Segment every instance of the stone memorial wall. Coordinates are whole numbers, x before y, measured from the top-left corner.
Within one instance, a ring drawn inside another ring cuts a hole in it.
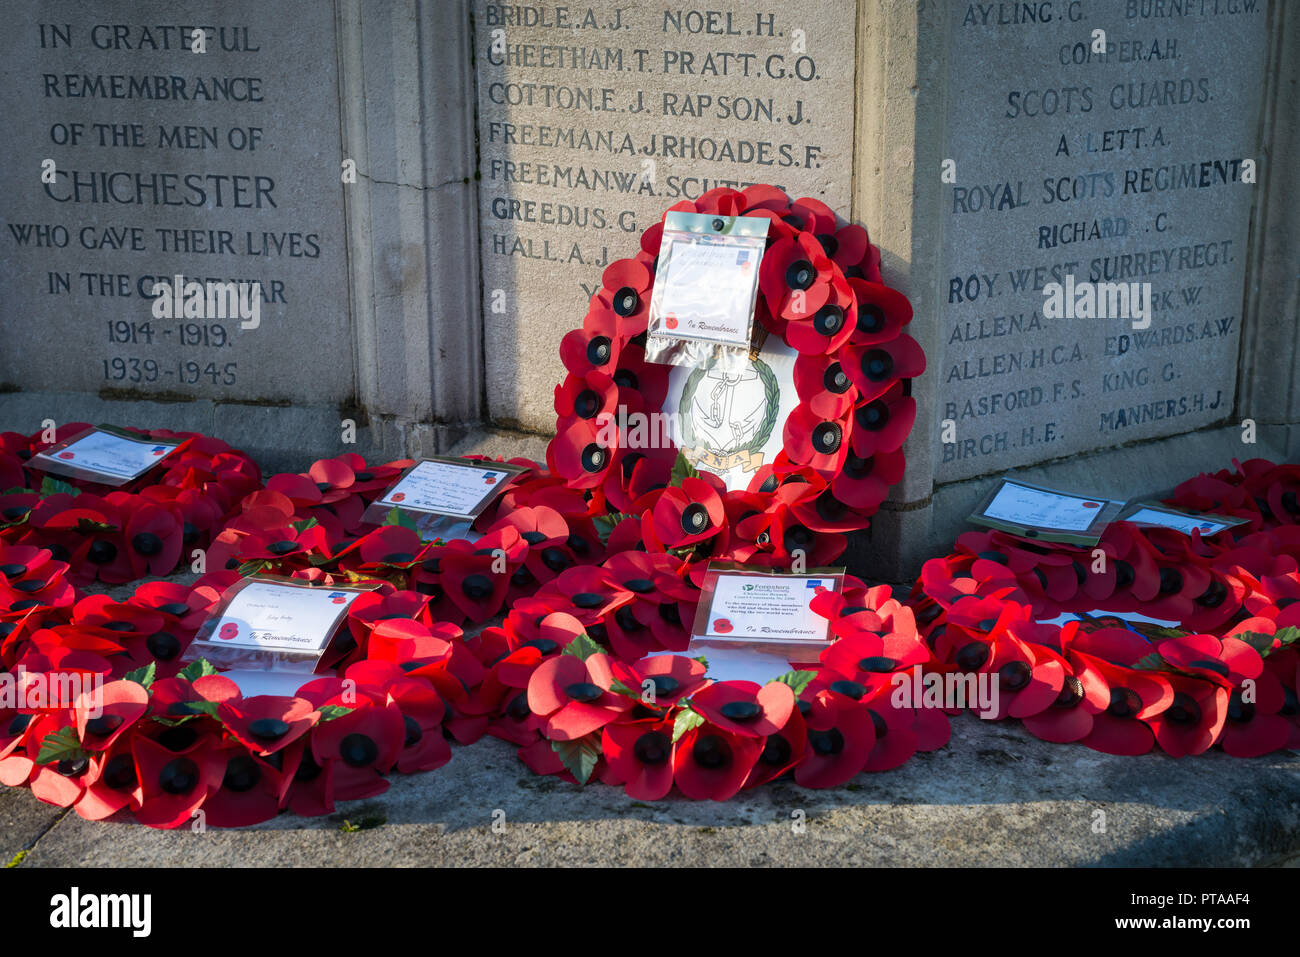
[[[0,75],[9,161],[0,175],[0,281],[10,345],[0,353],[0,384],[128,398],[205,399],[277,403],[342,403],[354,394],[341,177],[333,10],[329,4],[298,4],[291,30],[273,4],[243,0],[220,4],[219,15],[168,2],[98,5],[20,0],[5,6],[10,27],[0,34]],[[227,286],[209,300],[208,283],[247,283],[232,299]],[[202,309],[195,303],[192,284],[202,284]],[[303,342],[311,342],[311,361],[303,362]]]
[[[1236,458],[1300,454],[1296,284],[1300,199],[1287,181],[1300,143],[1300,9],[1275,0],[1063,0],[933,4],[824,0],[789,6],[718,0],[703,5],[597,0],[582,5],[443,0],[230,0],[223,4],[10,0],[0,44],[0,108],[8,143],[0,184],[0,428],[32,433],[46,417],[202,430],[241,445],[278,470],[349,450],[376,459],[443,452],[484,426],[550,433],[562,335],[580,324],[607,262],[634,254],[642,232],[673,204],[715,187],[767,182],[822,200],[871,231],[886,279],[915,305],[910,331],[928,354],[903,481],[854,547],[858,570],[898,577],[959,532],[971,507],[1005,469],[1031,470],[1040,481],[1121,497]],[[258,282],[256,319],[154,313],[154,282],[172,285],[184,281]],[[1242,446],[1240,424],[1258,423],[1259,444]],[[193,28],[203,28],[205,52],[192,52]]]
[[[580,325],[605,264],[637,253],[640,234],[675,203],[722,185],[739,189],[755,183],[775,183],[794,196],[813,196],[838,209],[847,209],[852,178],[855,40],[853,0],[823,0],[795,8],[730,1],[697,6],[603,2],[574,6],[500,4],[478,1],[475,8],[480,164],[479,206],[488,404],[492,417],[544,432],[554,428],[553,388],[564,376],[557,349],[563,334]]]
[[[1132,0],[1077,0],[1071,3],[955,4],[952,11],[946,154],[955,166],[943,187],[942,354],[934,357],[931,385],[939,397],[941,423],[936,481],[944,482],[1220,423],[1233,414],[1251,216],[1262,159],[1257,139],[1266,60],[1265,3],[1143,3]]]

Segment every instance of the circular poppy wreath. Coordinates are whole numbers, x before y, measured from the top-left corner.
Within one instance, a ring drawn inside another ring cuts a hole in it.
[[[111,488],[80,479],[62,479],[26,465],[32,456],[91,427],[88,423],[69,423],[58,428],[52,442],[43,441],[41,432],[27,437],[14,432],[0,435],[0,546],[21,546],[25,557],[44,550],[52,561],[67,567],[69,580],[82,587],[96,580],[119,585],[147,576],[169,575],[196,549],[205,549],[244,496],[261,487],[261,472],[250,457],[219,440],[196,433],[130,429],[141,436],[185,443],[155,468],[124,486]],[[1,569],[0,594],[17,589],[34,602],[41,578],[23,572],[27,558],[14,558]]]
[[[719,187],[667,211],[769,219],[766,248],[760,265],[755,310],[756,340],[778,342],[792,353],[792,380],[798,402],[782,423],[775,422],[773,376],[763,376],[765,415],[759,431],[781,428],[782,448],[772,461],[759,465],[750,458],[763,447],[755,435],[740,449],[752,474],[745,488],[731,489],[711,471],[697,471],[670,439],[641,444],[627,427],[632,416],[662,414],[669,399],[670,366],[647,361],[645,348],[649,310],[664,221],[644,231],[636,256],[609,264],[581,327],[564,335],[559,353],[568,375],[555,391],[556,436],[546,450],[549,470],[587,498],[611,553],[624,547],[671,553],[689,560],[728,559],[784,568],[800,550],[811,564],[823,564],[843,554],[847,531],[864,528],[904,471],[903,444],[916,418],[910,380],[924,371],[926,359],[918,343],[903,331],[913,314],[907,298],[881,281],[879,252],[860,225],[844,223],[826,204],[811,198],[792,200],[776,186],[756,185],[741,191]]]
[[[999,531],[966,532],[951,554],[925,563],[911,600],[938,674],[986,674],[1000,686],[998,717],[1018,718],[1033,735],[1054,742],[1077,742],[1109,754],[1142,754],[1157,746],[1172,756],[1202,753],[1216,744],[1232,756],[1253,757],[1300,743],[1300,501],[1300,468],[1255,460],[1230,473],[1202,475],[1180,485],[1166,504],[1245,518],[1249,522],[1211,537],[1117,521],[1106,528],[1095,550],[1027,539]],[[1170,627],[1117,617],[1139,610],[1143,616],[1177,623]],[[1063,624],[1051,621],[1064,613],[1080,618]]]

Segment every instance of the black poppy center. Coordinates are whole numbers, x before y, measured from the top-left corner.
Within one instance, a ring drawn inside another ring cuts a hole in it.
[[[576,398],[574,402],[574,414],[583,419],[591,419],[599,412],[602,404],[600,395],[592,389],[584,389]]]
[[[691,503],[682,511],[680,523],[682,530],[687,534],[697,534],[707,529],[710,523],[709,515],[705,506],[699,503]]]
[[[839,424],[834,422],[822,422],[813,430],[812,441],[814,448],[818,453],[828,455],[837,451],[842,440],[843,432]]]
[[[767,737],[765,745],[760,757],[760,761],[769,766],[779,767],[788,763],[792,755],[792,746],[786,738],[778,734],[774,734]]]
[[[265,550],[269,553],[275,555],[284,555],[296,550],[300,547],[297,542],[289,540],[280,540],[267,545]]]
[[[1032,674],[1031,668],[1025,661],[1013,660],[1003,665],[998,672],[1000,686],[1005,690],[1014,692],[1022,689],[1029,684]]]
[[[566,696],[575,701],[583,703],[590,703],[599,699],[603,693],[603,689],[591,682],[576,682],[566,686],[564,690]]]
[[[825,304],[813,317],[813,327],[817,333],[824,336],[833,336],[840,331],[844,324],[844,312],[842,308],[833,304]]]
[[[162,790],[173,795],[187,794],[197,786],[199,779],[199,770],[195,762],[188,758],[177,758],[165,765],[159,774],[158,783]]]
[[[1255,703],[1243,701],[1240,689],[1236,689],[1230,697],[1227,712],[1228,720],[1238,724],[1248,723],[1254,718],[1256,711]]]
[[[620,288],[613,296],[613,308],[617,315],[624,317],[632,315],[640,305],[640,298],[636,290],[626,286]]]
[[[1215,659],[1200,659],[1189,663],[1188,667],[1209,670],[1214,672],[1224,677],[1228,676],[1229,672],[1228,666],[1222,661]]]
[[[1192,696],[1184,692],[1179,692],[1174,695],[1173,700],[1165,714],[1166,719],[1176,724],[1189,725],[1196,725],[1201,719],[1202,714],[1200,706]]]
[[[146,556],[152,556],[161,552],[163,545],[163,540],[153,533],[143,532],[134,536],[132,540],[132,547],[139,554]]]
[[[161,631],[147,637],[145,644],[148,650],[155,658],[161,661],[168,661],[176,657],[180,650],[180,642],[176,637],[166,632]]]
[[[1084,689],[1082,684],[1076,676],[1070,675],[1064,679],[1062,689],[1053,703],[1055,707],[1066,709],[1071,708],[1079,704],[1084,699]]]
[[[967,672],[976,671],[986,663],[990,655],[990,649],[988,645],[982,642],[972,641],[961,647],[957,652],[955,660],[960,669]]]
[[[379,755],[379,749],[377,743],[370,737],[361,733],[352,733],[342,739],[339,750],[340,756],[345,763],[354,768],[359,768],[372,765],[377,759]]]
[[[290,730],[290,725],[281,719],[270,717],[256,719],[249,724],[249,732],[251,736],[263,741],[275,741],[285,736]]]
[[[828,366],[822,376],[823,387],[828,391],[835,394],[842,394],[850,388],[851,382],[849,378],[844,372],[839,362],[835,362]]]
[[[590,443],[584,449],[581,455],[581,466],[587,473],[596,473],[603,469],[607,460],[607,451],[596,443]]]
[[[603,336],[596,336],[589,341],[586,352],[588,361],[594,366],[600,366],[605,364],[609,361],[612,351],[610,338]]]
[[[668,675],[656,675],[649,678],[652,683],[656,698],[661,697],[669,696],[675,693],[680,687],[680,682],[676,679]]]
[[[95,564],[106,564],[111,562],[117,557],[117,548],[112,542],[105,540],[95,540],[87,552],[87,560]]]
[[[867,352],[863,357],[861,365],[863,373],[870,381],[877,382],[885,380],[891,376],[894,366],[893,357],[885,350],[875,349]]]
[[[817,755],[828,756],[836,755],[842,752],[845,742],[842,734],[836,727],[822,731],[809,731],[808,740],[810,746]]]
[[[811,263],[807,260],[798,260],[789,265],[786,272],[786,284],[793,290],[805,290],[812,286],[815,276],[815,271]]]
[[[255,760],[245,754],[230,759],[227,764],[222,786],[225,789],[235,793],[244,793],[253,789],[260,781],[262,772]]]
[[[1110,702],[1106,711],[1112,715],[1121,718],[1134,717],[1141,709],[1142,705],[1140,697],[1135,691],[1126,687],[1118,687],[1111,690]]]
[[[466,577],[462,583],[462,592],[472,600],[482,600],[490,596],[493,590],[492,580],[486,575],[480,574],[475,574]]]
[[[885,312],[876,304],[859,305],[857,327],[858,331],[867,334],[875,334],[884,329],[886,322]]]
[[[572,600],[573,604],[582,609],[592,609],[600,607],[605,601],[604,596],[597,593],[583,592],[573,595]]]
[[[86,730],[89,734],[102,737],[111,734],[121,726],[124,720],[121,715],[113,714],[105,714],[98,717],[90,719],[86,722]]]
[[[692,749],[692,756],[695,762],[700,766],[707,769],[714,770],[725,767],[730,763],[732,755],[730,746],[724,738],[718,735],[708,734],[698,738]]]
[[[762,708],[756,702],[744,700],[737,700],[724,703],[718,711],[729,720],[745,723],[757,720],[762,715]]]
[[[102,774],[101,779],[111,790],[120,791],[134,788],[138,782],[134,761],[130,754],[119,754],[111,758],[105,766]]]
[[[639,736],[633,747],[633,752],[637,760],[644,765],[655,766],[663,764],[669,759],[671,748],[671,742],[666,735],[658,731],[651,731]]]

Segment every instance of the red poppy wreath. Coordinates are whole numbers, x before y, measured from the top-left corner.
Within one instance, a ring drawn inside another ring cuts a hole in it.
[[[609,264],[580,329],[565,335],[559,351],[568,376],[555,390],[556,436],[547,450],[548,467],[571,489],[583,492],[606,535],[609,552],[637,546],[694,560],[727,559],[768,566],[788,566],[801,551],[809,565],[825,564],[844,552],[846,531],[864,528],[904,470],[903,444],[916,418],[909,380],[925,371],[925,358],[918,344],[903,331],[913,314],[907,298],[881,281],[879,252],[860,225],[845,223],[820,200],[790,198],[776,186],[756,185],[741,192],[720,187],[668,211],[766,218],[767,245],[759,267],[754,336],[747,369],[659,364],[646,359],[646,336],[664,222],[646,229],[636,256]],[[668,416],[676,416],[672,429],[659,425]]]
[[[1254,757],[1285,747],[1300,748],[1300,557],[1300,469],[1254,460],[1231,472],[1199,476],[1181,485],[1167,504],[1248,519],[1248,523],[1211,536],[1117,521],[1106,528],[1095,549],[1034,541],[996,530],[962,534],[952,554],[926,562],[911,601],[934,659],[928,668],[941,675],[982,677],[998,682],[998,718],[1018,718],[1032,734],[1052,742],[1076,742],[1111,754],[1142,754],[1156,746],[1173,756],[1201,753],[1216,745],[1235,757]]]
[[[251,458],[221,441],[195,433],[132,429],[127,431],[146,438],[181,444],[155,468],[121,487],[111,488],[78,478],[64,480],[30,466],[32,457],[91,427],[85,422],[61,426],[49,442],[40,434],[0,433],[0,544],[24,546],[28,554],[45,553],[48,560],[67,568],[69,581],[83,586],[95,581],[118,585],[147,576],[168,575],[194,550],[206,548],[244,496],[261,487],[261,472]],[[7,587],[23,591],[34,588],[39,577],[19,572],[23,562],[9,562]]]

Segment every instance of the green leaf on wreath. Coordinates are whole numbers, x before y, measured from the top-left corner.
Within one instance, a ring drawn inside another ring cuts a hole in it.
[[[110,523],[98,522],[85,518],[79,518],[76,527],[78,532],[89,535],[102,532],[110,532],[119,531],[118,527]]]
[[[57,494],[68,494],[74,497],[82,493],[80,489],[67,482],[46,475],[41,481],[40,494],[42,498]]]
[[[23,494],[30,494],[33,490],[26,487],[18,486],[20,487],[12,487],[1,492],[0,495]]]
[[[700,473],[686,458],[684,453],[679,450],[671,472],[670,485],[679,487],[686,478],[700,478]]]
[[[703,655],[699,655],[701,656],[696,656],[693,660],[700,662],[705,668],[707,672],[709,666],[708,659]]]
[[[1292,626],[1288,626],[1277,631],[1273,637],[1275,641],[1280,643],[1278,650],[1284,649],[1300,640],[1300,628]]]
[[[593,654],[605,651],[602,647],[585,633],[575,637],[564,649],[562,654],[576,657],[583,661]]]
[[[178,673],[178,677],[184,678],[186,680],[192,682],[198,678],[218,674],[218,670],[209,662],[205,659],[200,659],[193,662]]]
[[[1131,667],[1137,670],[1160,671],[1167,671],[1176,670],[1170,667],[1158,652],[1152,652],[1135,662]]]
[[[786,684],[792,688],[796,697],[801,694],[816,675],[816,672],[807,670],[794,670],[781,675],[774,679],[770,683],[776,682]]]
[[[42,740],[36,760],[37,764],[46,765],[67,759],[75,760],[87,757],[87,753],[83,749],[74,727],[66,726],[58,731],[48,735]]]
[[[602,544],[607,544],[610,536],[615,528],[624,520],[631,517],[625,513],[615,512],[596,516],[592,520]]]
[[[600,732],[595,732],[573,741],[552,741],[552,747],[564,765],[573,775],[579,784],[585,785],[590,779],[601,756]]]
[[[324,705],[318,709],[321,716],[321,722],[328,722],[352,713],[355,709],[337,705]]]
[[[294,521],[289,524],[294,528],[296,532],[301,533],[314,527],[319,524],[316,518],[312,517],[305,520]]]
[[[414,531],[418,531],[417,523],[413,517],[408,513],[394,506],[387,514],[382,524],[386,526],[397,526],[407,528]]]
[[[146,666],[127,673],[124,677],[125,680],[133,681],[143,686],[144,688],[149,689],[154,681],[156,674],[156,662],[152,662]]]
[[[703,716],[696,712],[687,705],[681,708],[674,721],[672,740],[675,744],[687,732],[703,724],[705,720]]]
[[[258,574],[273,567],[274,563],[270,561],[255,559],[240,563],[238,570],[240,575],[246,577]]]
[[[1262,656],[1267,654],[1272,649],[1275,636],[1257,632],[1244,632],[1236,635],[1235,637],[1251,646]]]

